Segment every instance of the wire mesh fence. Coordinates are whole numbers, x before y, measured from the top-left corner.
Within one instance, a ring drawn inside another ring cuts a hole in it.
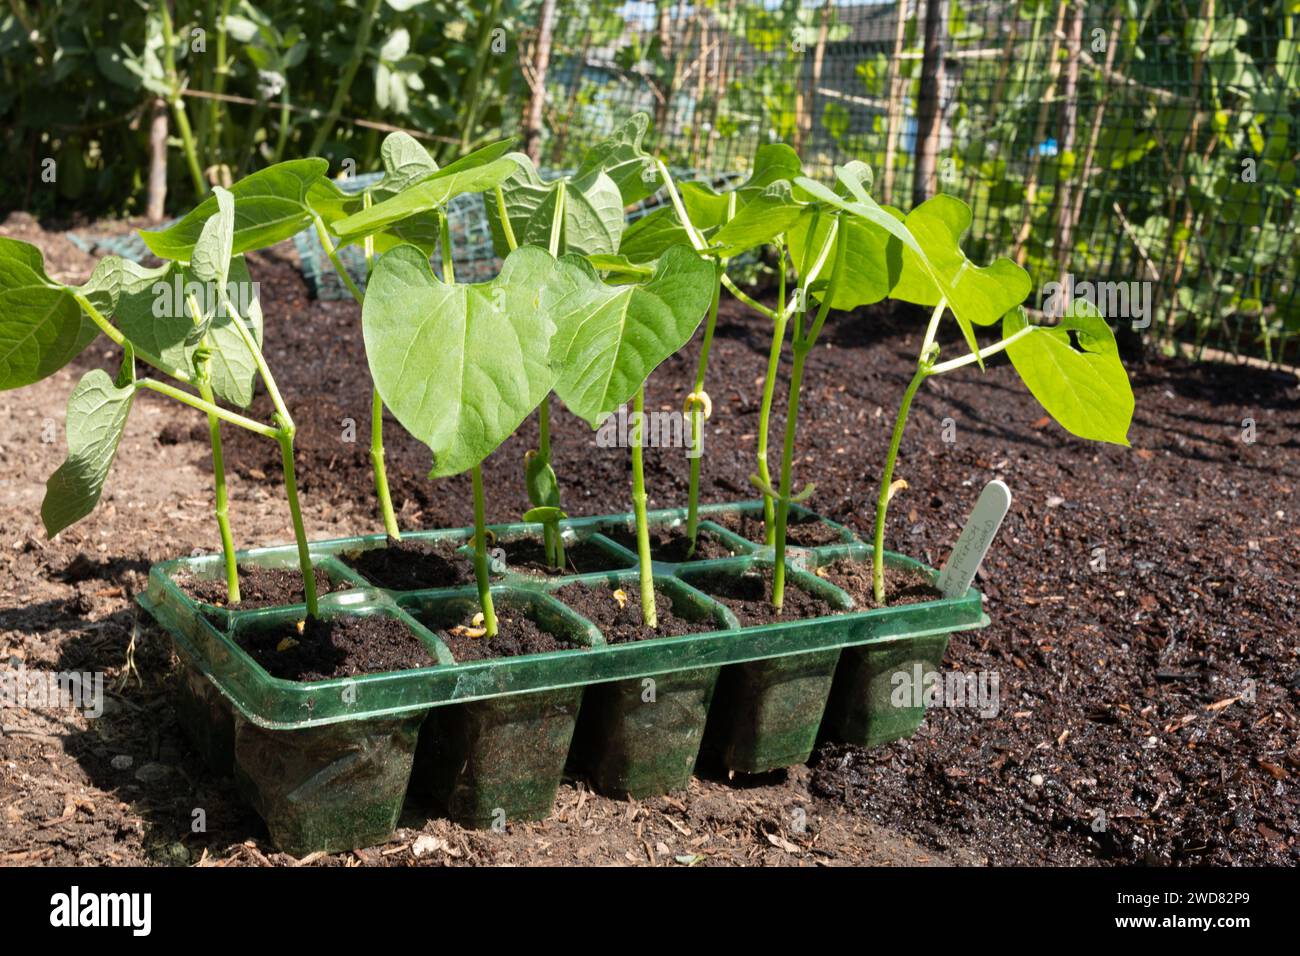
[[[1300,327],[1295,281],[1300,256],[1295,217],[1299,64],[1295,34],[1296,0],[1170,0],[979,2],[924,0],[842,3],[794,0],[632,3],[590,0],[564,6],[555,21],[546,86],[542,158],[557,166],[573,165],[588,146],[637,109],[652,114],[654,146],[679,165],[707,170],[743,170],[757,145],[778,139],[795,145],[813,176],[829,177],[833,164],[861,158],[875,169],[875,196],[906,209],[938,190],[960,196],[974,211],[966,246],[978,257],[1009,255],[1029,269],[1043,299],[1063,293],[1088,296],[1131,328],[1173,340],[1285,360]]]

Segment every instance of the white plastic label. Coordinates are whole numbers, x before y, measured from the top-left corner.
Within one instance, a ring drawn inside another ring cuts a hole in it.
[[[1011,504],[1011,494],[1007,485],[999,480],[992,480],[984,487],[938,579],[938,587],[945,598],[960,598],[968,590]]]

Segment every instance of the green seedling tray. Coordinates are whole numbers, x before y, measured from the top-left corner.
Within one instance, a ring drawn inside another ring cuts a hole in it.
[[[949,633],[986,626],[980,593],[904,606],[855,611],[850,596],[811,572],[837,559],[869,560],[870,548],[845,528],[796,506],[793,515],[833,526],[835,543],[787,550],[788,586],[817,592],[843,611],[832,616],[742,628],[729,608],[695,585],[772,564],[772,548],[746,540],[713,520],[728,513],[761,514],[761,500],[701,507],[701,529],[727,544],[733,557],[677,563],[654,561],[656,585],[670,597],[678,614],[717,623],[710,632],[608,645],[597,627],[557,600],[553,592],[574,583],[636,591],[635,556],[604,533],[633,526],[631,514],[567,519],[560,526],[568,547],[585,540],[610,557],[609,571],[550,575],[507,568],[493,580],[494,602],[519,606],[543,628],[565,636],[578,649],[457,664],[435,631],[434,619],[476,607],[474,586],[398,591],[375,586],[347,563],[349,555],[388,544],[383,534],[313,542],[312,559],[337,587],[320,598],[321,615],[382,614],[401,620],[428,649],[437,666],[315,682],[274,679],[238,645],[240,634],[304,616],[303,605],[253,610],[213,607],[191,599],[176,582],[179,577],[221,578],[219,554],[157,563],[140,602],[171,635],[183,666],[177,714],[212,767],[230,773],[269,825],[274,842],[293,853],[371,844],[394,827],[407,789],[459,822],[477,827],[547,816],[567,761],[606,793],[644,797],[686,786],[704,739],[733,771],[757,772],[806,761],[818,734],[861,743],[881,743],[913,732],[922,715],[889,706],[889,675],[900,665],[938,667]],[[240,552],[240,564],[296,568],[296,549],[290,545]],[[491,525],[498,546],[541,536],[540,524]],[[468,542],[472,528],[404,533],[404,540]],[[653,528],[684,525],[684,508],[650,512]],[[888,563],[938,573],[903,555],[886,553]]]

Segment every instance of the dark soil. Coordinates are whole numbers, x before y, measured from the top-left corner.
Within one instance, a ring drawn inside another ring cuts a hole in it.
[[[771,568],[741,574],[723,574],[694,577],[689,580],[691,584],[730,607],[743,627],[830,615],[840,612],[827,601],[800,589],[787,578],[784,591],[783,606],[779,614],[770,603],[773,575]]]
[[[579,649],[581,645],[560,638],[544,629],[520,610],[499,606],[496,610],[498,634],[490,639],[485,636],[471,636],[473,619],[464,621],[460,629],[448,627],[438,630],[438,636],[447,646],[457,662],[463,662],[512,657],[556,651]]]
[[[598,626],[609,645],[633,642],[640,640],[705,632],[716,630],[720,627],[713,619],[694,620],[675,614],[672,597],[659,589],[655,588],[657,627],[647,628],[642,619],[640,593],[635,584],[624,586],[625,600],[621,606],[614,596],[614,591],[606,587],[575,584],[560,589],[554,594],[558,599]]]
[[[1129,447],[1085,443],[1052,424],[1003,358],[927,381],[913,406],[896,473],[911,486],[892,501],[886,546],[940,566],[984,483],[1000,476],[1016,498],[978,579],[991,626],[951,637],[944,668],[999,675],[1002,708],[988,719],[971,709],[935,708],[914,738],[871,750],[824,744],[813,761],[749,789],[698,777],[687,794],[628,805],[563,784],[552,819],[480,835],[410,811],[389,847],[317,857],[316,864],[621,863],[673,865],[677,854],[700,854],[708,864],[978,862],[1025,865],[1132,863],[1294,865],[1300,863],[1300,692],[1297,496],[1300,485],[1300,385],[1292,374],[1160,358],[1130,365],[1137,405]],[[38,520],[45,479],[64,459],[64,442],[42,442],[41,419],[61,421],[68,393],[89,367],[116,368],[120,355],[103,339],[69,367],[39,385],[4,393],[0,443],[0,661],[106,673],[105,715],[91,721],[73,712],[0,708],[0,863],[287,865],[230,785],[205,770],[179,732],[171,699],[176,670],[169,641],[133,604],[153,562],[212,547],[211,474],[202,417],[151,393],[139,395],[99,508],[50,542]],[[344,420],[369,421],[371,387],[354,303],[311,301],[288,244],[248,257],[266,312],[266,353],[297,421],[297,468],[308,531],[316,539],[376,531],[379,525],[365,441],[340,441]],[[898,400],[912,375],[926,320],[918,310],[874,308],[852,316],[832,315],[806,366],[794,481],[818,483],[809,507],[869,536],[876,488]],[[723,297],[707,382],[717,413],[708,421],[700,499],[706,503],[754,498],[749,482],[771,323]],[[275,443],[226,428],[232,515],[240,548],[292,541]],[[627,512],[631,468],[625,449],[599,449],[589,427],[553,405],[553,462],[573,515]],[[403,528],[461,527],[468,522],[469,477],[428,481],[428,450],[389,417],[384,445]],[[534,419],[485,463],[490,521],[508,521],[530,508],[522,477],[522,452],[538,445]],[[94,263],[64,238],[26,217],[10,216],[2,232],[41,244],[54,279],[84,283]],[[699,338],[654,372],[645,389],[649,407],[677,409],[693,383]],[[651,509],[684,504],[689,462],[668,450],[646,450]],[[783,430],[788,349],[776,391],[772,436]],[[446,841],[447,849],[416,857],[411,846],[422,834]],[[964,351],[950,322],[939,338],[946,358]],[[209,833],[191,832],[192,807],[207,807]],[[806,833],[789,830],[790,808],[807,809]],[[269,418],[271,403],[259,393],[249,414]]]
[[[436,661],[422,642],[400,620],[376,614],[364,616],[341,616],[326,620],[307,619],[300,633],[296,624],[290,623],[280,627],[236,634],[236,641],[274,677],[297,681],[312,681],[434,666]]]
[[[649,534],[651,555],[654,560],[678,563],[690,560],[702,560],[732,557],[736,553],[724,542],[706,530],[698,530],[696,549],[693,555],[688,556],[690,541],[683,527],[675,527],[667,529],[651,529]],[[638,550],[635,529],[617,528],[604,532],[611,538],[634,553]]]
[[[841,559],[819,569],[815,573],[849,593],[859,608],[871,608],[877,606],[874,598],[871,563]],[[884,570],[885,604],[889,606],[915,604],[935,600],[942,596],[931,585],[928,578],[921,571],[893,567],[886,564]]]
[[[839,530],[812,517],[801,515],[791,515],[787,522],[786,537],[787,544],[802,547],[813,547],[844,543]],[[726,512],[718,515],[711,515],[709,519],[757,544],[764,543],[765,529],[762,514]]]
[[[298,569],[273,569],[250,565],[238,567],[241,602],[235,607],[245,610],[302,603],[305,599],[302,574]],[[176,582],[185,593],[196,600],[219,607],[227,607],[228,592],[223,571],[220,579],[198,579],[180,576]],[[313,568],[318,596],[348,587],[346,582],[335,585],[321,568]]]
[[[535,539],[522,539],[500,545],[506,553],[506,561],[509,571],[552,576],[564,573],[587,573],[626,568],[630,562],[621,560],[591,541],[579,541],[565,547],[565,569],[552,568],[547,562],[543,543]]]
[[[460,542],[432,542],[405,538],[396,542],[390,540],[386,547],[376,548],[340,556],[342,560],[376,586],[394,590],[412,590],[463,585],[473,580],[473,570],[469,560],[457,552]]]

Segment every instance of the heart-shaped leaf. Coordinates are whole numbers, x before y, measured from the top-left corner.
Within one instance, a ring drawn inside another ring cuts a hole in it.
[[[52,537],[90,513],[98,502],[127,420],[136,390],[134,385],[119,387],[107,373],[100,369],[93,369],[84,375],[69,397],[67,415],[68,457],[49,479],[41,510],[42,519],[48,536]]]
[[[563,250],[579,255],[611,254],[617,251],[624,226],[623,200],[614,181],[601,170],[594,170],[572,180],[565,180],[565,197],[563,219]],[[506,214],[518,245],[534,245],[548,248],[556,213],[560,180],[544,182],[527,156],[521,153],[512,156],[519,166],[501,185]],[[500,255],[506,254],[509,248],[496,201],[487,201],[485,205],[496,251]]]
[[[0,238],[0,391],[25,386],[49,376],[75,358],[96,336],[98,330],[68,289],[50,280],[44,272],[42,255],[36,247],[18,240]]]
[[[293,236],[312,221],[313,214],[307,198],[311,187],[325,175],[328,165],[325,159],[313,158],[279,163],[253,173],[232,185],[230,193],[235,201],[232,254],[265,247]],[[161,231],[140,231],[140,237],[154,254],[163,259],[188,262],[205,224],[219,210],[217,197],[211,194],[173,226]]]
[[[1009,345],[1006,350],[1020,377],[1045,410],[1066,430],[1082,438],[1129,446],[1127,435],[1135,404],[1127,373],[1119,357],[1114,335],[1094,306],[1085,300],[1075,300],[1057,327],[1038,326]],[[1003,321],[1003,337],[1011,337],[1030,326],[1022,307],[1009,311]]]
[[[568,283],[549,309],[557,327],[550,355],[557,374],[555,390],[570,410],[596,428],[602,419],[632,397],[656,367],[690,340],[710,304],[716,277],[715,266],[683,245],[670,248],[660,259],[653,276],[640,284],[611,286],[601,282],[589,264],[578,257],[566,257],[561,264]]]
[[[588,150],[574,176],[576,182],[603,171],[614,183],[620,192],[622,206],[630,205],[649,197],[661,187],[662,180],[653,157],[641,147],[649,125],[649,116],[643,111],[632,116],[608,138]]]
[[[522,247],[507,257],[499,275],[488,283],[472,284],[443,283],[435,277],[424,252],[404,244],[383,255],[374,268],[363,307],[363,333],[372,376],[385,404],[410,433],[430,447],[435,458],[431,478],[460,473],[479,463],[497,447],[549,393],[553,380],[548,354],[554,326],[543,303],[548,287],[555,286],[558,264],[543,249]]]

